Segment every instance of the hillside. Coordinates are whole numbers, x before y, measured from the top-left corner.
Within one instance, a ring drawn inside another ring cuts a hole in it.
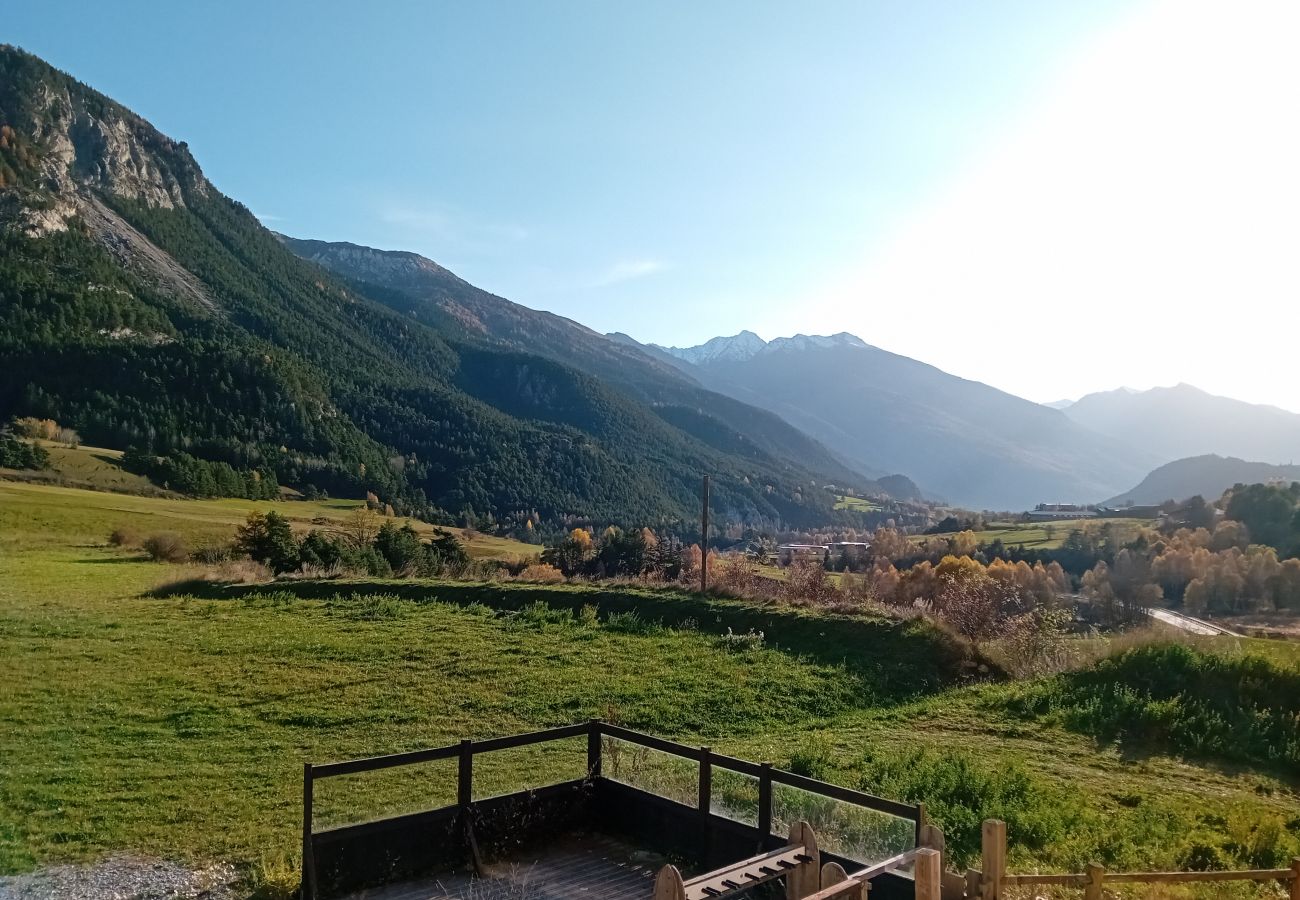
[[[1143,392],[1123,389],[1087,395],[1064,409],[1065,415],[1086,428],[1150,450],[1164,462],[1209,454],[1288,465],[1300,459],[1300,416],[1272,406],[1249,403],[1208,393],[1190,385],[1181,384],[1171,387],[1157,387]]]
[[[1027,508],[1038,502],[1092,501],[1136,480],[1158,460],[1124,442],[1091,432],[1057,411],[872,346],[849,334],[829,336],[799,335],[758,344],[744,335],[712,341],[700,348],[656,348],[710,388],[771,409],[874,476],[883,470],[904,472],[928,492],[965,507],[1001,509]]]
[[[240,204],[224,196],[206,179],[184,143],[174,141],[122,106],[20,50],[0,47],[0,278],[0,369],[22,375],[0,382],[0,419],[19,414],[54,418],[99,447],[145,447],[160,455],[182,452],[247,468],[270,467],[282,484],[356,496],[369,489],[402,512],[520,527],[528,517],[559,524],[574,516],[642,525],[694,520],[700,472],[714,472],[716,513],[730,521],[805,523],[843,517],[829,492],[807,489],[814,473],[755,448],[729,453],[722,439],[706,442],[596,377],[546,357],[462,337],[397,311],[290,252]]]
[[[351,758],[521,732],[600,716],[742,757],[763,760],[885,796],[923,802],[945,832],[956,868],[978,855],[982,817],[1009,821],[1017,870],[1077,871],[1090,858],[1118,870],[1170,870],[1207,857],[1223,868],[1284,865],[1300,850],[1295,784],[1286,771],[1254,762],[1270,717],[1244,722],[1253,740],[1181,751],[1220,727],[1204,724],[1224,705],[1294,715],[1294,694],[1271,688],[1295,679],[1291,661],[1267,668],[1244,651],[1297,645],[1233,640],[1224,663],[1181,655],[1188,664],[1162,680],[1169,651],[1131,654],[1075,674],[1015,683],[972,683],[968,652],[923,618],[887,619],[699,596],[671,586],[420,581],[293,581],[226,588],[190,582],[193,596],[157,596],[154,587],[194,575],[193,567],[160,563],[106,543],[109,529],[171,527],[196,543],[230,538],[250,503],[125,497],[42,486],[0,484],[0,594],[6,598],[0,635],[0,678],[6,686],[6,779],[0,783],[0,878],[49,864],[125,854],[236,864],[255,881],[283,876],[283,898],[296,886],[302,761]],[[318,822],[336,824],[455,800],[455,769],[437,765],[338,781],[316,795]],[[487,795],[537,786],[583,768],[586,745],[519,749],[474,770]],[[279,504],[301,526],[345,510],[333,502]],[[1275,740],[1294,742],[1294,719],[1286,719]],[[728,634],[765,636],[738,647]],[[1132,713],[1126,721],[1102,718],[1112,708]],[[1225,897],[1216,884],[1201,897]],[[1125,706],[1102,702],[1116,692]]]
[[[1141,505],[1159,504],[1171,499],[1180,502],[1197,495],[1211,501],[1215,500],[1235,484],[1300,481],[1300,465],[1276,465],[1208,454],[1170,462],[1155,469],[1133,488],[1106,501],[1106,505],[1115,506],[1132,504]]]
[[[817,442],[772,413],[706,389],[679,368],[627,344],[613,340],[567,318],[526,307],[473,286],[431,260],[414,253],[376,249],[348,243],[296,239],[279,234],[285,245],[299,255],[350,281],[359,290],[397,311],[462,340],[541,356],[591,375],[642,403],[664,421],[719,451],[774,466],[807,470],[826,480],[852,485],[869,492],[887,493]]]

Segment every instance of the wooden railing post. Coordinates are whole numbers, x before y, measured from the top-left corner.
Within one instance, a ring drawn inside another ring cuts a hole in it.
[[[1088,879],[1085,889],[1084,900],[1102,900],[1102,888],[1105,872],[1104,867],[1096,863],[1089,863],[1086,868],[1086,872]]]
[[[1006,865],[1006,825],[1002,820],[991,819],[983,821],[982,836],[982,868],[981,887],[983,900],[1001,900],[1003,878]]]
[[[304,900],[316,900],[317,891],[313,839],[312,841],[313,819],[314,782],[313,768],[311,762],[304,762],[303,789],[302,861],[301,886],[301,894]]]
[[[457,802],[462,815],[467,819],[472,800],[472,777],[473,761],[472,740],[466,739],[461,741],[459,746],[458,767]]]
[[[592,719],[589,723],[589,729],[587,737],[587,766],[588,778],[595,778],[601,776],[602,750],[602,736],[599,719]]]
[[[917,852],[914,868],[915,900],[942,900],[942,869],[939,851],[922,846]]]
[[[712,774],[711,751],[709,747],[705,746],[701,748],[701,756],[699,765],[697,801],[697,808],[702,815],[707,817],[711,811],[711,780]]]
[[[767,838],[771,835],[772,815],[772,792],[771,763],[762,763],[760,766],[759,787],[758,829],[760,834],[760,847],[765,846]]]
[[[712,858],[711,847],[712,830],[711,825],[712,770],[711,751],[709,747],[705,746],[700,748],[701,753],[698,772],[697,803],[699,830],[699,851],[701,858],[707,861]]]
[[[1300,900],[1300,857],[1297,857],[1292,860],[1291,867],[1290,900]]]

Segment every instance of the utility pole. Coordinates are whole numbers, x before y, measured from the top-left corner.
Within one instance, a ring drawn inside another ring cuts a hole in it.
[[[708,582],[708,544],[709,510],[710,476],[704,475],[702,490],[702,529],[701,552],[700,587],[701,594],[707,592]]]

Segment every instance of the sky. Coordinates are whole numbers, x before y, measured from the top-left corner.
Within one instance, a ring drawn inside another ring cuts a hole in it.
[[[0,39],[25,47],[128,106],[188,145],[215,186],[250,207],[269,227],[297,236],[419,251],[482,287],[520,303],[659,344],[688,345],[748,328],[764,336],[850,331],[871,343],[1040,402],[1107,389],[1188,382],[1216,393],[1300,411],[1300,380],[1292,376],[1300,317],[1300,24],[1295,0],[1180,0],[821,2],[494,3],[96,2],[10,0]]]

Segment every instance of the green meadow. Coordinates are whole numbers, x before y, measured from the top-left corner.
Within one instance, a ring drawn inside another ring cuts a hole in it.
[[[1011,684],[971,651],[922,621],[817,614],[650,587],[408,581],[284,582],[172,593],[165,586],[192,571],[107,545],[112,528],[177,531],[194,543],[228,540],[248,510],[269,504],[153,498],[0,481],[0,873],[24,872],[45,864],[132,850],[189,860],[230,860],[257,873],[296,864],[302,764],[438,745],[600,717],[903,799],[923,801],[948,834],[956,862],[971,861],[982,817],[999,816],[1010,823],[1013,868],[1076,871],[1093,858],[1112,869],[1282,865],[1300,850],[1300,787],[1294,765],[1262,758],[1243,760],[1130,731],[1102,733],[1083,712],[1108,687],[1049,679]],[[320,790],[321,822],[348,821],[451,799],[453,772],[436,766],[328,781]],[[475,772],[484,794],[545,783],[581,772],[581,746],[513,751]],[[277,503],[299,528],[348,514],[349,501]],[[1131,713],[1194,722],[1205,711],[1188,700],[1152,700]],[[1279,651],[1252,678],[1296,678],[1295,655]],[[1232,661],[1255,655],[1254,641],[1189,650]],[[479,554],[521,554],[528,544],[478,542]]]

